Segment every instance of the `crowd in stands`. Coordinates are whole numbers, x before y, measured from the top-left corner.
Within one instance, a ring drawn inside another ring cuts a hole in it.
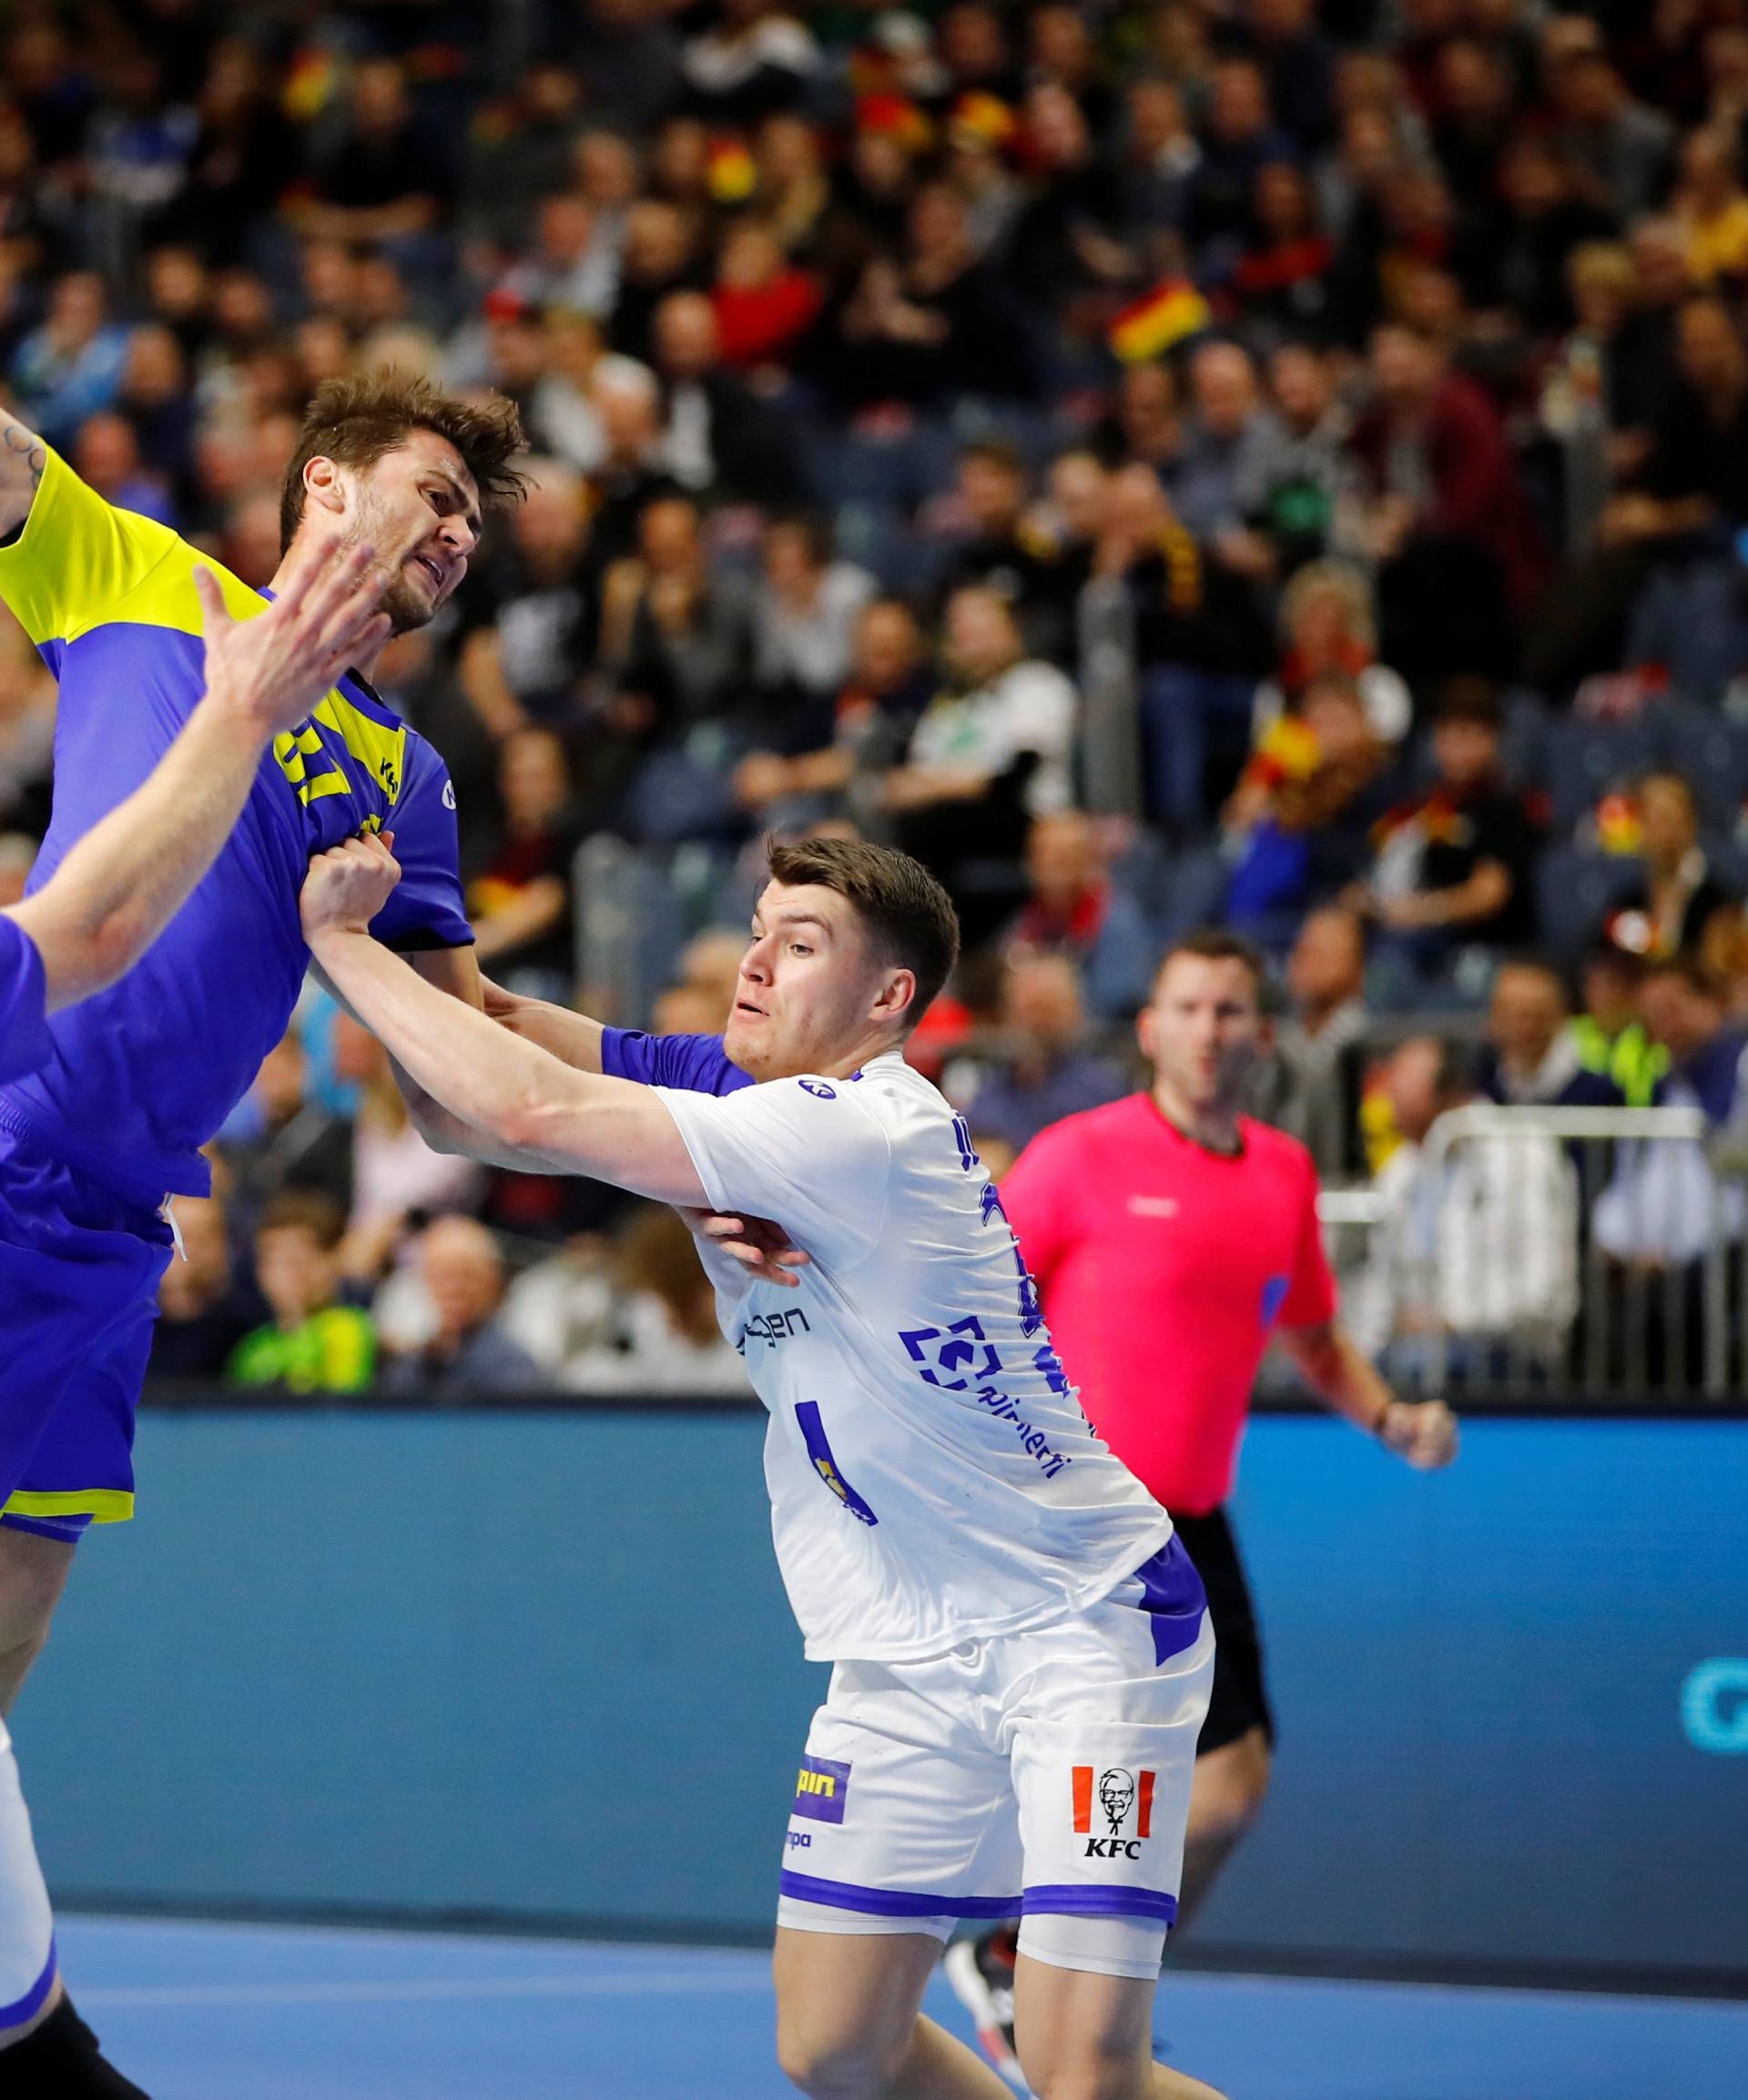
[[[1550,1276],[1444,1274],[1466,1310],[1407,1307],[1389,1249],[1438,1230],[1411,1166],[1433,1115],[1455,1102],[1690,1101],[1732,1123],[1748,1009],[1748,21],[1733,0],[1082,0],[1082,5],[646,0],[19,0],[0,24],[0,387],[103,494],[173,524],[257,585],[279,561],[279,482],[311,388],[350,366],[392,363],[515,398],[529,436],[528,492],[436,626],[391,645],[378,681],[460,783],[463,871],[487,974],[628,1025],[703,1032],[720,1023],[765,831],[847,825],[920,854],[954,892],[968,959],[917,1044],[997,1161],[1048,1122],[1133,1084],[1129,1025],[1164,939],[1205,919],[1247,931],[1278,964],[1283,1006],[1259,1106],[1306,1138],[1330,1178],[1391,1175],[1372,1289],[1384,1336],[1560,1325],[1581,1239],[1617,1264],[1687,1262],[1684,1182],[1573,1213],[1557,1155],[1545,1161]],[[167,1284],[158,1370],[275,1387],[736,1387],[678,1222],[424,1151],[370,1041],[313,997],[218,1145],[218,1191]],[[0,628],[0,902],[17,893],[47,816],[54,684],[11,627]],[[643,992],[586,978],[593,843],[618,839],[648,874]]]

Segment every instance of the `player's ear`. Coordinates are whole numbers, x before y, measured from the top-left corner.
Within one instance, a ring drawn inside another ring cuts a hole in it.
[[[916,980],[914,973],[906,968],[897,968],[887,976],[872,1008],[871,1017],[882,1021],[897,1021],[905,1014],[915,996]]]
[[[1139,1010],[1136,1018],[1136,1032],[1137,1041],[1143,1058],[1151,1065],[1155,1062],[1155,1045],[1156,1040],[1153,1008],[1151,1001]]]
[[[338,463],[325,456],[318,455],[306,463],[303,473],[306,505],[314,504],[335,515],[343,515],[346,507],[346,492],[342,479],[342,471]]]

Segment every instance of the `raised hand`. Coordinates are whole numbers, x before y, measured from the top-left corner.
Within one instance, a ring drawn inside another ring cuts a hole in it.
[[[228,611],[217,576],[205,566],[196,566],[193,581],[202,607],[206,647],[206,681],[208,702],[248,721],[263,739],[289,731],[303,721],[354,660],[371,656],[389,637],[390,617],[378,610],[381,586],[372,546],[363,541],[343,550],[337,539],[312,545],[296,556],[279,596],[259,615],[238,621]]]
[[[785,1229],[772,1221],[682,1208],[680,1213],[696,1237],[706,1240],[738,1262],[747,1272],[749,1280],[769,1282],[791,1289],[799,1286],[798,1269],[810,1262],[810,1256],[794,1246]]]
[[[356,836],[312,858],[300,895],[300,912],[305,940],[314,948],[319,938],[327,933],[367,933],[371,923],[383,908],[401,872],[391,852],[392,832]]]

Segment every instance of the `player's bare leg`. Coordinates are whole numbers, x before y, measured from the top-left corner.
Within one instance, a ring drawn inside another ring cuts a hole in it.
[[[75,1550],[70,1544],[0,1525],[0,1718],[9,1709],[30,1668],[45,1645],[52,1616],[65,1585]],[[46,1997],[28,2019],[0,2027],[0,2053],[36,2030],[53,2014],[62,1999],[63,1989],[57,1975]],[[28,1826],[20,1803],[1,1819],[0,1846],[28,1847]],[[22,1857],[12,1864],[12,1873],[23,1880],[35,1871],[34,1861]],[[15,1775],[9,1754],[0,1773],[0,1785],[15,1785]]]
[[[1222,2100],[1215,2088],[1153,2062],[1152,2050],[1154,1981],[1072,1970],[1032,1959],[1022,1952],[1016,1960],[1015,2021],[1017,2052],[1035,2100]]]
[[[780,2065],[792,2083],[813,2100],[1012,2100],[1011,2091],[972,2052],[920,2013],[923,1995],[940,1957],[940,1942],[931,1935],[827,1933],[778,1928],[774,1962],[777,2003],[777,2052]]]
[[[31,1667],[46,1644],[52,1617],[67,1577],[76,1548],[69,1543],[0,1525],[0,1718],[8,1712]]]
[[[1178,1919],[1181,1927],[1205,1898],[1228,1858],[1255,1820],[1267,1791],[1272,1758],[1265,1730],[1255,1727],[1236,1739],[1196,1758],[1189,1809]]]

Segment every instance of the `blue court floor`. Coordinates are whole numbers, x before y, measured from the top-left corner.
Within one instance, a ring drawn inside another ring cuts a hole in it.
[[[790,2090],[773,2066],[767,1958],[740,1951],[69,1916],[59,1926],[65,1965],[77,2001],[118,2064],[158,2100],[781,2100]],[[1748,2093],[1748,2004],[1176,1973],[1162,1985],[1159,2026],[1172,2061],[1219,2085],[1235,2100],[1732,2100]],[[950,1993],[937,1986],[930,2010],[962,2034],[968,2031]]]

